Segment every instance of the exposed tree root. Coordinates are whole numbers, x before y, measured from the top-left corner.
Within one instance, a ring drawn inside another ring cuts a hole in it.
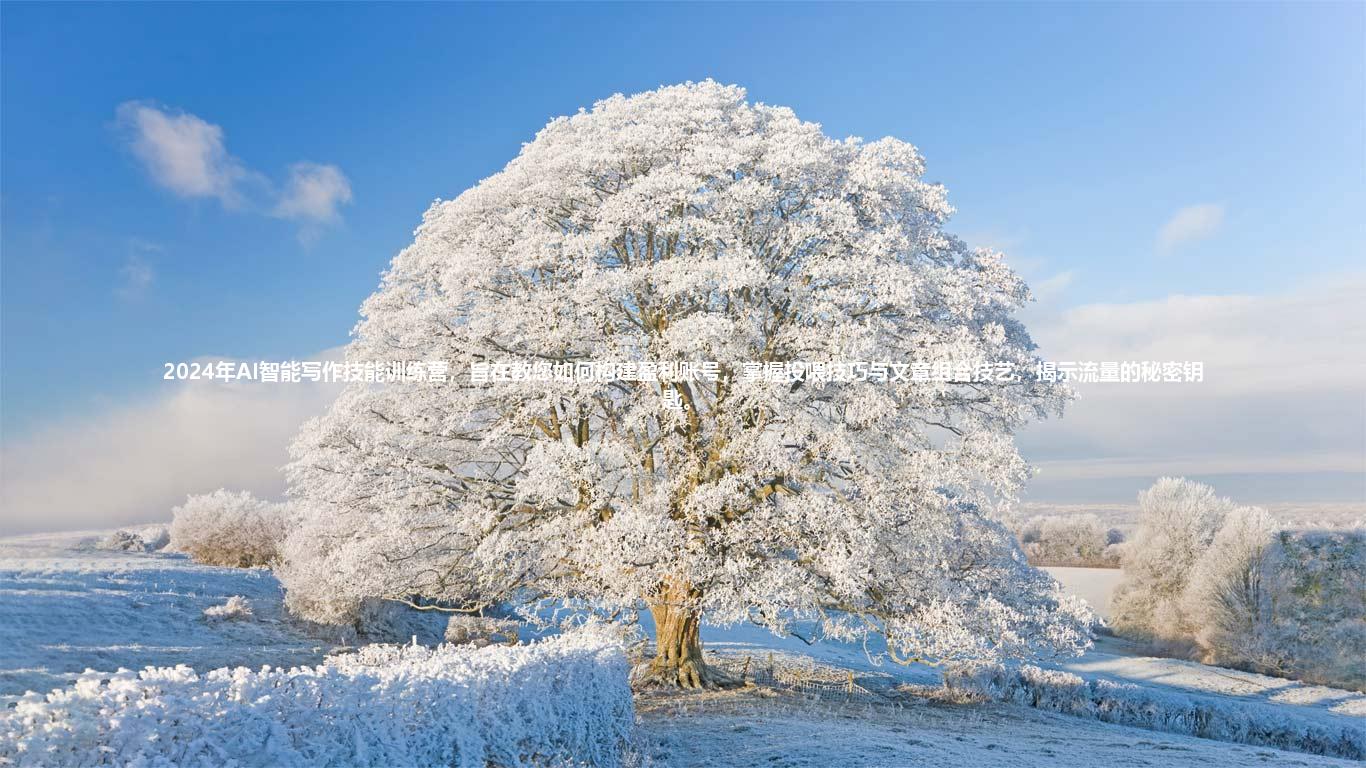
[[[666,687],[690,690],[712,690],[742,686],[744,681],[715,666],[707,664],[700,659],[691,658],[676,662],[660,657],[656,657],[648,661],[638,665],[631,672],[631,683],[634,688]]]

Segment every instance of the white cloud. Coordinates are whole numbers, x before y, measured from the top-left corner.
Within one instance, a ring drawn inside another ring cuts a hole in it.
[[[302,223],[301,239],[312,239],[322,226],[340,221],[339,207],[353,199],[350,181],[336,165],[301,162],[291,165],[281,191],[263,175],[252,170],[227,151],[224,128],[189,113],[175,113],[144,102],[121,103],[116,112],[116,122],[125,133],[130,150],[157,184],[184,198],[217,198],[225,207],[252,211]]]
[[[1034,320],[1030,328],[1046,360],[1064,361],[1189,360],[1204,363],[1204,382],[1186,384],[1081,384],[1064,418],[1029,427],[1021,436],[1021,447],[1053,490],[1059,487],[1055,481],[1084,482],[1102,499],[1104,484],[1122,478],[1180,475],[1282,475],[1292,496],[1294,483],[1312,482],[1313,474],[1366,472],[1366,364],[1366,318],[1358,309],[1366,288],[1366,276],[1356,275],[1306,285],[1275,296],[1172,296],[1161,301],[1088,305]],[[1315,489],[1304,487],[1298,497],[1309,498]]]
[[[1037,281],[1031,282],[1030,287],[1036,302],[1043,304],[1057,299],[1071,285],[1075,278],[1075,271],[1067,270]]]
[[[1158,249],[1166,254],[1185,244],[1208,238],[1217,232],[1222,226],[1225,212],[1223,205],[1213,204],[1197,204],[1180,209],[1162,225],[1157,234]]]
[[[143,296],[154,280],[155,274],[150,264],[139,255],[130,255],[120,269],[120,281],[117,290],[118,295],[127,300],[135,300]]]
[[[126,102],[117,108],[117,120],[127,133],[130,148],[155,182],[182,197],[214,197],[230,207],[241,203],[239,184],[250,175],[244,166],[227,152],[222,128],[189,113],[174,114],[143,102]]]
[[[190,494],[224,487],[249,490],[262,497],[280,497],[285,487],[280,467],[287,462],[287,446],[304,420],[322,413],[342,386],[334,384],[268,384],[241,382],[195,381],[165,383],[169,391],[151,401],[114,407],[97,416],[57,425],[16,440],[7,439],[0,451],[0,534],[82,528],[101,528],[169,519],[170,509]],[[340,350],[330,350],[313,359],[340,359]]]
[[[274,214],[279,217],[317,223],[331,222],[339,218],[338,206],[350,202],[352,195],[349,180],[337,166],[302,162],[291,165],[289,181],[274,210]]]

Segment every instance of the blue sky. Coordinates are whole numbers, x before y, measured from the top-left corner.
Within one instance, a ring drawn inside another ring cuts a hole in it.
[[[545,121],[612,94],[707,77],[746,86],[754,100],[786,105],[834,135],[896,136],[918,144],[959,210],[953,228],[974,243],[1002,247],[1042,291],[1047,313],[1085,304],[1154,302],[1176,295],[1270,295],[1360,272],[1366,250],[1366,7],[1361,4],[853,5],[101,5],[4,3],[0,160],[3,164],[0,383],[4,445],[123,406],[170,395],[160,364],[208,355],[250,358],[306,357],[345,342],[359,305],[434,197],[449,198],[503,166]],[[187,197],[155,181],[129,144],[116,110],[133,100],[219,126],[226,151],[262,185],[279,189],[295,162],[331,164],[346,174],[353,197],[334,220],[307,226],[250,205],[233,208],[212,197]]]

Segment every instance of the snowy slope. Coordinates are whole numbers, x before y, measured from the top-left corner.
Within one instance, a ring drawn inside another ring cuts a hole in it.
[[[326,639],[309,635],[282,615],[279,584],[268,570],[204,567],[176,554],[104,551],[93,548],[103,532],[81,532],[0,539],[0,702],[9,703],[27,690],[46,691],[71,682],[87,667],[100,671],[186,664],[201,672],[224,666],[296,665],[319,662],[332,644]],[[236,594],[250,601],[254,615],[251,621],[213,621],[203,615],[206,608],[222,604]]]
[[[1272,703],[1298,713],[1314,713],[1323,718],[1349,723],[1354,722],[1366,729],[1366,694],[1185,661],[1139,655],[1133,644],[1119,638],[1107,637],[1099,640],[1093,650],[1081,658],[1051,665],[1089,679],[1106,679],[1118,682],[1139,683],[1151,687],[1255,703]]]
[[[1092,650],[1079,659],[1043,665],[1071,672],[1089,680],[1102,679],[1200,695],[1210,695],[1252,703],[1271,703],[1295,708],[1286,710],[1299,713],[1309,711],[1345,722],[1366,718],[1366,694],[1174,659],[1147,656],[1134,644],[1117,637],[1100,637]],[[1060,581],[1068,592],[1083,598],[1103,617],[1108,618],[1110,595],[1122,576],[1120,571],[1112,569],[1050,567],[1044,569]]]
[[[1050,764],[1049,740],[1032,729],[1068,728],[1095,734],[1099,751],[1078,764],[1107,764],[1122,753],[1133,765],[1196,764],[1210,761],[1198,756],[1211,750],[1231,758],[1212,760],[1216,766],[1252,759],[1280,764],[1318,764],[1314,755],[1293,755],[1271,747],[1217,742],[1163,731],[1180,725],[1185,712],[1196,707],[1223,712],[1233,723],[1296,723],[1335,734],[1366,734],[1366,695],[1179,660],[1139,656],[1132,644],[1113,638],[1103,638],[1083,657],[1039,662],[1041,666],[1068,671],[1085,679],[1137,685],[1151,698],[1172,705],[1172,724],[1159,726],[1159,730],[1142,730],[1017,706],[994,705],[963,708],[957,714],[975,721],[982,717],[1004,723],[975,746],[961,745],[965,755],[979,748],[998,756],[1009,753],[1000,745],[1012,727],[1024,729],[1020,735],[1038,746],[1037,751],[1026,751],[1016,762],[1003,758],[996,762],[975,758],[943,765]],[[862,646],[833,643],[808,644],[795,637],[779,638],[754,626],[704,628],[704,646],[724,659],[733,671],[742,664],[764,665],[773,651],[784,664],[802,666],[804,656],[811,663],[854,671],[856,683],[873,691],[887,691],[901,685],[936,686],[942,681],[939,669],[918,665],[906,667],[869,657]],[[765,723],[763,737],[783,742],[783,730],[822,732],[831,727],[821,716],[804,713],[772,715],[761,702],[729,703]],[[1288,745],[1298,751],[1318,751],[1322,746],[1309,736],[1283,740],[1283,734],[1252,725],[1254,745]],[[782,758],[775,765],[813,765],[844,760],[824,736],[811,752],[810,763]],[[878,710],[856,728],[881,733],[859,737],[897,741],[900,737],[879,732],[878,720],[889,716]],[[902,765],[901,759],[942,763],[932,753],[892,751],[900,756],[883,765]],[[650,729],[667,735],[682,727],[675,723],[651,721]],[[738,727],[735,713],[720,714],[719,728]],[[1154,751],[1150,759],[1130,756],[1129,748],[1146,749],[1151,744]],[[1164,750],[1194,753],[1179,762]],[[1128,741],[1115,742],[1114,729],[1129,734]],[[717,747],[719,757],[739,746]],[[648,635],[651,630],[647,617],[643,623]],[[873,655],[882,649],[870,644]]]

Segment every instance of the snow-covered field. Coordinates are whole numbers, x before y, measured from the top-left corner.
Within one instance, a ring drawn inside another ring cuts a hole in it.
[[[637,697],[636,761],[645,766],[985,765],[1348,765],[1349,761],[1130,727],[1004,703],[955,703],[919,694],[938,686],[936,669],[872,663],[860,647],[831,644],[808,645],[796,637],[778,638],[751,626],[705,629],[706,647],[736,663],[764,664],[769,654],[852,671],[859,685],[873,693],[843,697],[761,689],[722,693]],[[47,691],[73,682],[87,666],[103,674],[87,679],[102,680],[119,668],[186,665],[202,676],[214,667],[317,664],[340,639],[301,626],[282,615],[279,584],[267,570],[201,567],[175,554],[101,551],[92,547],[101,535],[88,533],[0,539],[0,693],[10,705],[27,690]],[[1147,690],[1227,703],[1274,707],[1286,716],[1335,727],[1366,728],[1366,695],[1174,660],[1142,657],[1126,642],[1105,637],[1087,656],[1051,665],[1086,679],[1136,684]],[[1106,593],[1092,569],[1051,569],[1077,593],[1089,599]],[[206,617],[205,609],[227,605],[234,595],[246,599],[250,616],[230,608]]]
[[[8,703],[27,690],[45,691],[73,681],[86,667],[101,671],[185,664],[201,672],[224,666],[296,665],[320,662],[334,639],[309,633],[283,615],[279,583],[268,570],[203,567],[181,555],[98,550],[95,545],[108,532],[79,532],[0,539],[0,702]],[[251,621],[224,620],[205,615],[205,609],[226,604],[233,595],[245,598],[253,608]]]
[[[1107,620],[1110,618],[1110,598],[1115,587],[1122,578],[1122,572],[1118,569],[1073,567],[1044,567],[1043,569],[1059,581],[1068,593],[1080,597],[1088,603],[1098,615]]]

